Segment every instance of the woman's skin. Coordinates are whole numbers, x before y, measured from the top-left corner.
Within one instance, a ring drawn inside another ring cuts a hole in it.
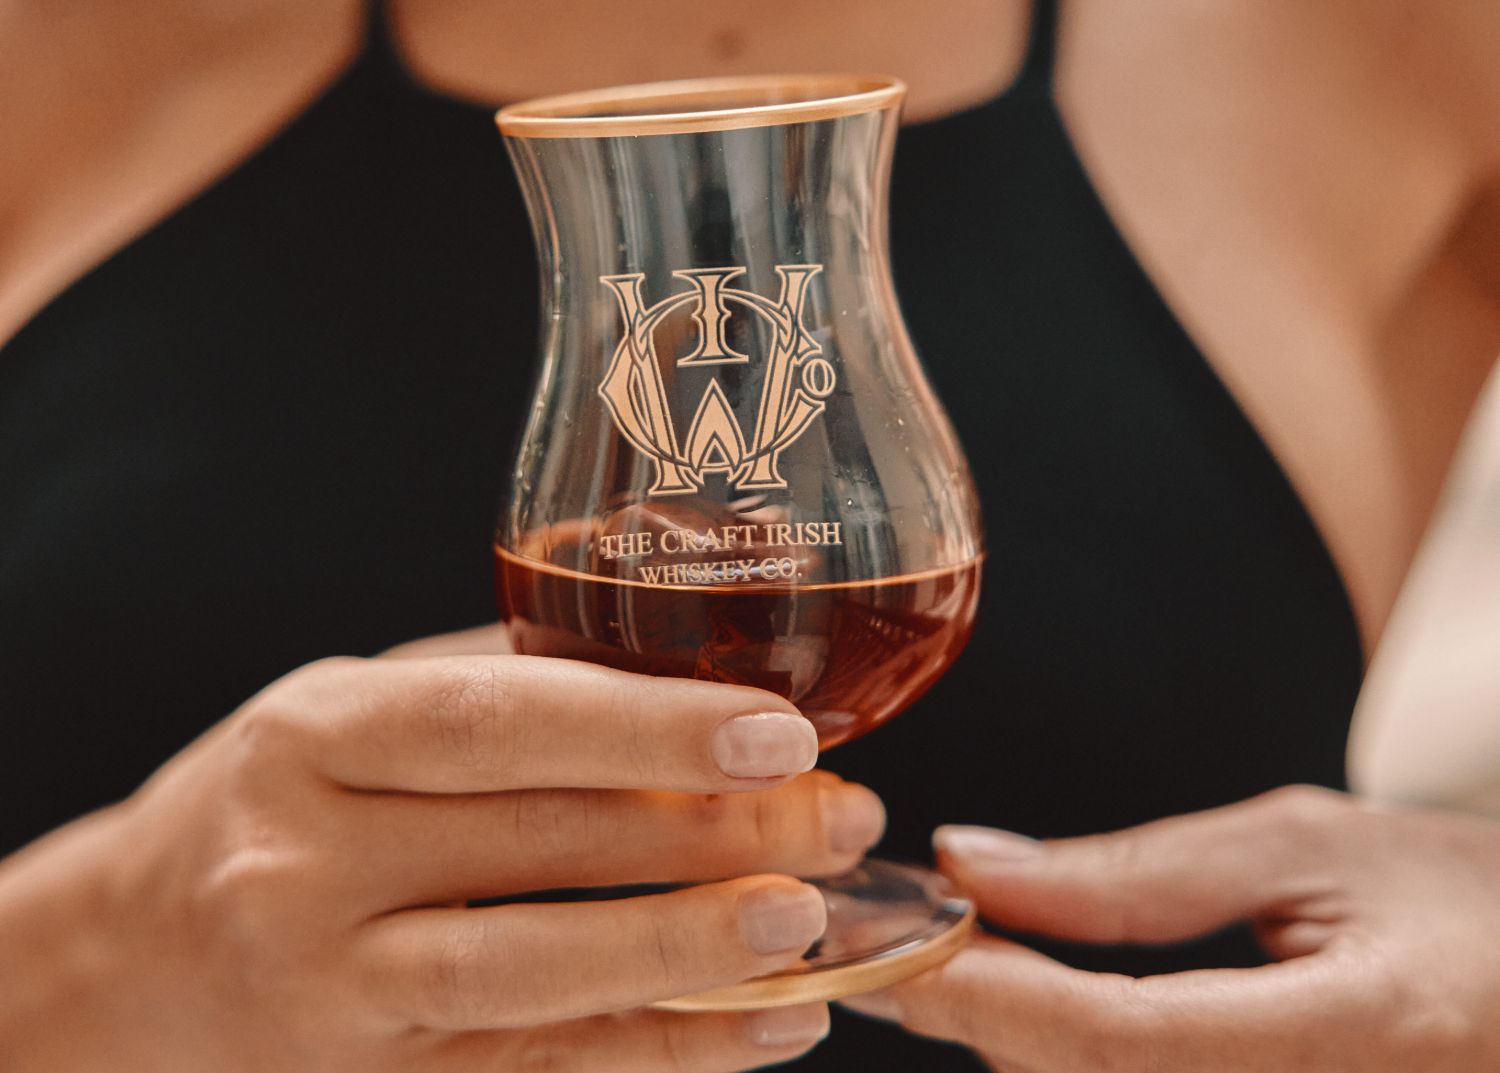
[[[1137,979],[1076,971],[1011,942],[982,937],[942,967],[886,991],[845,1000],[848,1006],[926,1035],[965,1043],[1003,1073],[1477,1073],[1500,1068],[1500,823],[1450,813],[1381,809],[1329,791],[1295,786],[1222,809],[1162,821],[1116,834],[1043,843],[983,828],[941,828],[935,838],[941,868],[974,895],[985,918],[1011,929],[1083,942],[1162,944],[1195,937],[1247,920],[1277,964],[1265,968],[1190,972]]]
[[[822,1029],[817,1008],[802,1022],[634,1013],[549,1029],[550,1023],[748,974],[783,955],[752,956],[732,914],[754,888],[798,890],[790,879],[757,878],[661,902],[546,913],[596,913],[598,939],[572,923],[553,939],[514,906],[464,926],[441,904],[471,893],[557,884],[546,862],[573,861],[568,881],[594,882],[671,858],[686,878],[834,867],[808,777],[703,803],[702,792],[730,788],[708,764],[710,718],[786,705],[719,686],[625,681],[568,665],[449,655],[410,663],[348,662],[296,672],[173,761],[128,803],[53,834],[0,866],[0,964],[24,967],[0,1002],[0,1063],[30,1069],[273,1069],[469,1067],[560,1047],[557,1069],[732,1070],[794,1054]],[[1056,89],[1060,110],[1093,180],[1152,277],[1281,461],[1329,544],[1372,652],[1425,525],[1477,388],[1500,349],[1500,9],[1490,0],[1267,0],[1259,4],[1066,0]],[[1282,965],[1132,981],[1075,972],[1013,947],[984,940],[942,969],[858,1005],[930,1034],[962,1040],[1007,1070],[1491,1071],[1500,1055],[1499,829],[1459,815],[1373,810],[1331,795],[1298,791],[1122,834],[1043,846],[970,829],[943,833],[940,860],[1001,924],[1067,938],[1162,941],[1251,918]],[[252,152],[358,52],[361,14],[354,0],[86,0],[69,4],[0,0],[0,340],[7,338],[64,286]],[[1030,10],[1025,0],[686,2],[398,0],[396,26],[411,69],[434,87],[487,102],[608,82],[796,68],[885,70],[909,79],[912,118],[930,118],[993,96],[1019,69]],[[681,769],[591,766],[583,745],[643,708],[639,695],[655,698],[665,743],[697,742]],[[521,728],[535,765],[444,764],[444,749],[469,754],[473,729]],[[599,842],[597,796],[544,789],[588,767],[593,782],[651,803]],[[461,683],[514,675],[548,688],[504,690],[486,718],[428,719],[430,701],[476,699]],[[468,820],[539,806],[556,841],[541,848],[507,840],[517,828]],[[360,746],[374,735],[413,757],[408,771]],[[702,941],[636,954],[643,937],[691,938],[703,919]],[[724,839],[684,838],[684,816],[700,834],[705,806]],[[863,790],[821,786],[872,811]],[[781,835],[756,842],[750,813]],[[560,714],[579,739],[548,738]]]
[[[853,865],[883,830],[883,810],[872,792],[811,769],[818,751],[813,727],[781,698],[753,689],[639,676],[569,661],[470,653],[471,636],[450,645],[430,641],[396,659],[332,659],[302,668],[270,686],[167,764],[128,801],[56,831],[0,865],[0,1068],[43,1071],[443,1073],[485,1069],[736,1071],[790,1058],[828,1031],[824,1006],[694,1017],[640,1009],[652,1002],[746,979],[796,963],[827,922],[820,892],[788,875],[834,874]],[[665,894],[605,902],[465,908],[466,899],[645,882],[703,883]]]

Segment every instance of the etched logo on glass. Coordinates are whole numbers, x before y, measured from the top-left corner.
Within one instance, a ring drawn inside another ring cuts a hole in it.
[[[815,264],[774,266],[782,285],[776,300],[729,284],[747,270],[743,267],[695,268],[671,273],[691,286],[648,306],[642,295],[645,273],[600,276],[618,300],[625,330],[598,390],[622,435],[655,464],[655,479],[649,491],[657,495],[687,494],[703,487],[707,473],[722,473],[737,492],[785,489],[787,485],[779,470],[780,456],[822,412],[837,380],[834,369],[803,321],[809,282],[823,267]],[[753,430],[747,437],[719,380],[710,376],[683,437],[676,431],[656,347],[656,329],[672,314],[691,316],[698,334],[695,348],[675,362],[677,369],[751,363],[751,355],[735,350],[726,332],[736,310],[762,319],[770,341]]]

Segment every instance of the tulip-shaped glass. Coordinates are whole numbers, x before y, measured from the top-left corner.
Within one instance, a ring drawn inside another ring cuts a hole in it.
[[[588,660],[634,671],[753,685],[789,697],[815,726],[824,749],[868,732],[909,706],[949,667],[971,635],[984,551],[975,490],[955,435],[921,368],[897,306],[887,254],[887,186],[903,85],[885,77],[811,76],[719,79],[623,88],[537,100],[502,110],[498,119],[531,212],[542,272],[541,362],[496,544],[498,597],[518,652]],[[678,1001],[677,1008],[739,1008],[827,998],[893,982],[956,950],[972,920],[972,907],[928,870],[871,859],[849,876],[821,882],[830,907],[830,930],[797,971]]]

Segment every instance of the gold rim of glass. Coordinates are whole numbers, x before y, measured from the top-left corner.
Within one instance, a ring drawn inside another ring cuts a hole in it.
[[[869,75],[815,74],[721,77],[631,85],[538,98],[501,108],[495,118],[503,136],[517,138],[590,138],[707,132],[818,121],[897,107],[905,96],[906,85],[896,77]]]

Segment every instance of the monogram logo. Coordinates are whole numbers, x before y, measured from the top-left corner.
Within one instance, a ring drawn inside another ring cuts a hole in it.
[[[648,306],[642,296],[644,273],[601,276],[617,299],[625,329],[598,392],[608,406],[618,431],[655,464],[655,480],[649,492],[658,495],[686,494],[703,487],[706,474],[718,472],[738,491],[785,489],[786,481],[779,471],[779,457],[825,409],[824,401],[836,385],[835,371],[802,321],[809,282],[822,269],[822,265],[781,265],[774,268],[782,284],[776,301],[728,283],[746,271],[743,267],[701,268],[672,272],[674,278],[686,280],[691,287]],[[710,377],[682,440],[675,429],[656,345],[656,329],[672,314],[691,316],[698,334],[695,349],[675,362],[677,371],[752,362],[750,355],[735,350],[725,332],[736,310],[758,317],[765,324],[770,342],[752,436],[747,440],[719,379]]]

